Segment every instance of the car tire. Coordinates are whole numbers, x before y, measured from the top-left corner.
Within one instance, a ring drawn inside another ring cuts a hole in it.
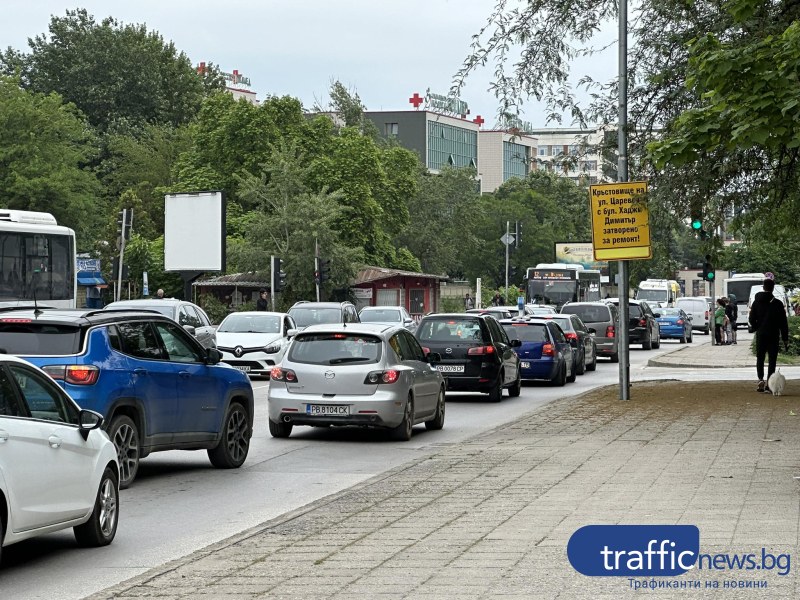
[[[553,379],[551,383],[555,386],[562,387],[567,383],[566,366],[564,362],[559,370],[558,374],[555,379]],[[572,377],[572,381],[575,381],[575,373],[573,369]]]
[[[618,352],[611,355],[610,356],[610,362],[613,363],[619,363],[619,356]]]
[[[648,335],[648,339],[642,342],[642,349],[645,350],[651,350],[653,347],[652,341],[652,337]]]
[[[680,344],[684,344],[687,342],[687,338],[685,333],[680,337],[679,342]]]
[[[113,419],[109,428],[108,434],[116,449],[120,471],[119,484],[119,489],[126,489],[131,485],[137,475],[140,457],[140,447],[137,426],[131,418],[125,415],[120,415]]]
[[[210,462],[215,468],[239,468],[246,460],[249,450],[251,426],[247,412],[243,405],[237,402],[232,402],[228,408],[224,421],[220,439],[216,447],[212,448],[207,451]]]
[[[512,386],[508,388],[508,393],[509,397],[519,397],[521,393],[521,389],[522,383],[521,378],[521,374],[518,367],[516,380]]]
[[[709,335],[710,333],[710,327],[708,326],[707,325],[703,332],[704,335]]]
[[[280,422],[276,423],[270,419],[268,421],[269,429],[271,436],[277,438],[288,438],[291,434],[293,427],[293,423],[288,423]]]
[[[489,402],[500,402],[502,398],[502,383],[504,379],[504,372],[499,372],[497,380],[495,384],[489,392]]]
[[[445,391],[443,387],[439,391],[437,400],[437,404],[433,418],[425,422],[425,426],[427,430],[441,430],[444,425],[446,404],[445,401]]]
[[[586,371],[586,363],[585,365],[586,360],[585,349],[579,357],[578,364],[575,368],[575,373],[578,375],[584,375]]]
[[[586,368],[587,371],[595,371],[597,367],[597,354],[596,347],[594,347],[593,350],[593,359],[592,361]]]
[[[88,521],[73,528],[74,536],[79,546],[86,547],[96,547],[108,545],[113,541],[117,530],[119,511],[119,484],[117,476],[111,467],[106,467],[103,473],[96,498],[94,508]]]
[[[692,343],[693,341],[693,333],[691,330],[688,337],[688,343]]]
[[[400,424],[390,430],[390,435],[393,440],[400,441],[408,441],[411,439],[414,420],[414,406],[413,397],[409,394],[404,411],[403,418]]]
[[[566,365],[566,360],[563,366],[564,374],[564,381],[567,383],[572,383],[576,381],[577,377],[576,369],[574,364],[573,364],[570,375],[567,376],[566,373],[567,368]],[[562,383],[558,385],[563,385]]]
[[[661,344],[660,331],[659,332],[656,337],[656,342],[655,340],[652,344],[652,348],[655,349],[659,349]]]

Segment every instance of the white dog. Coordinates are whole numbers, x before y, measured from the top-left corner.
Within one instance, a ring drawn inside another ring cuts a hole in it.
[[[769,376],[768,381],[768,387],[774,396],[778,396],[782,395],[784,390],[786,381],[785,377],[780,373],[780,369],[777,369],[773,374]]]

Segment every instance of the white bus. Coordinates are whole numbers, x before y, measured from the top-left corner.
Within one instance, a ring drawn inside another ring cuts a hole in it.
[[[0,306],[32,305],[34,301],[52,307],[74,308],[76,304],[77,285],[76,272],[76,244],[74,231],[67,227],[58,225],[55,218],[49,213],[16,210],[0,209]]]
[[[526,275],[527,283],[526,297],[527,303],[553,305],[560,309],[566,302],[577,302],[596,301],[600,300],[601,275],[599,270],[585,269],[582,265],[567,263],[540,263],[536,267],[528,268]]]
[[[762,285],[765,278],[764,273],[741,273],[725,279],[723,281],[722,295],[729,298],[733,295],[738,309],[737,324],[747,326],[749,313],[748,304],[752,287]]]

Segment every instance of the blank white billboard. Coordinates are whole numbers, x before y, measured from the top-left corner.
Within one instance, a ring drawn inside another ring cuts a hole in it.
[[[164,271],[225,271],[225,206],[222,191],[204,191],[175,194],[167,194],[165,198]]]

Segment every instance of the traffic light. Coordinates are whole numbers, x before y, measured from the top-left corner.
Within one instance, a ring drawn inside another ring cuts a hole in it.
[[[691,209],[691,227],[694,233],[702,240],[707,240],[709,237],[709,233],[705,230],[703,220],[702,211],[698,206]]]
[[[509,281],[513,283],[518,274],[518,268],[514,266],[510,265],[508,275]]]
[[[282,291],[285,287],[286,274],[282,269],[282,259],[278,257],[273,257],[272,260],[271,270],[272,274],[272,289],[277,293]]]
[[[133,210],[124,208],[120,210],[117,220],[117,233],[120,240],[124,239],[125,241],[129,241],[132,226]]]
[[[514,247],[518,249],[521,245],[521,221],[515,221],[515,236]]]
[[[715,272],[714,267],[710,261],[711,259],[710,255],[706,255],[706,259],[703,265],[703,271],[697,274],[704,281],[712,282],[715,281]]]
[[[331,259],[318,258],[319,264],[319,276],[318,278],[320,283],[324,282],[330,279],[330,267]]]

